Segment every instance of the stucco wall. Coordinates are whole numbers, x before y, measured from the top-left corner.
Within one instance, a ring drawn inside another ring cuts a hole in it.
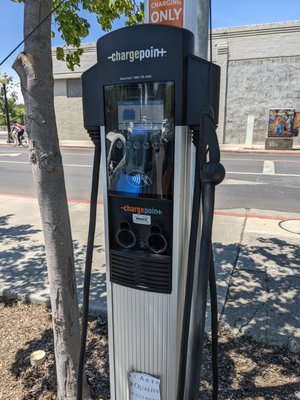
[[[84,52],[81,58],[80,66],[75,67],[74,71],[69,70],[64,62],[56,60],[54,49],[52,53],[53,57],[54,85],[54,101],[56,116],[59,140],[88,140],[88,136],[83,126],[82,97],[67,97],[67,79],[80,79],[83,72],[96,63],[96,43],[89,43],[83,45]]]
[[[258,60],[240,61],[230,62],[228,68],[227,101],[227,106],[225,128],[225,143],[245,143],[247,120],[248,115],[255,115],[253,142],[264,142],[267,132],[268,118],[270,109],[291,108],[297,108],[295,94],[295,90],[299,85],[300,57],[296,58],[289,58]]]
[[[70,98],[66,98],[66,80],[61,79],[56,81],[55,80],[54,89],[54,101],[58,131],[58,135],[60,140],[88,140],[88,137],[83,125],[82,101],[82,97]]]
[[[292,21],[288,22],[230,28],[216,29],[213,34],[213,61],[221,66],[220,111],[218,133],[220,143],[245,143],[248,115],[254,115],[255,119],[254,124],[253,143],[264,142],[267,132],[269,109],[274,108],[294,108],[300,112],[299,96],[300,84],[299,70],[300,64],[300,21]]]
[[[218,135],[220,143],[245,143],[248,114],[255,116],[253,142],[263,142],[266,136],[269,112],[270,108],[294,108],[300,112],[300,21],[291,21],[287,22],[217,29],[213,30],[213,61],[221,66],[220,101]],[[53,53],[55,88],[55,104],[59,134],[60,139],[86,139],[86,134],[83,127],[81,98],[67,98],[66,93],[66,79],[80,78],[82,73],[96,63],[96,43],[91,43],[83,46],[84,50],[80,67],[76,67],[74,72],[68,70],[64,62],[56,60]]]

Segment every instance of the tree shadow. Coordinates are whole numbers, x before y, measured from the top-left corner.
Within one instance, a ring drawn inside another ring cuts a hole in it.
[[[33,225],[27,224],[23,224],[11,226],[9,222],[14,215],[13,213],[0,217],[0,232],[1,240],[0,263],[0,282],[2,295],[10,297],[18,297],[15,292],[20,284],[25,281],[35,280],[37,275],[45,268],[45,258],[44,247],[38,239],[42,230],[35,229]]]
[[[264,399],[277,400],[294,400],[298,398],[296,394],[300,389],[300,372],[299,367],[300,355],[290,352],[286,349],[275,346],[269,346],[258,343],[245,335],[240,335],[238,338],[234,336],[232,331],[224,329],[220,331],[219,357],[218,355],[219,367],[219,400],[233,399],[238,400],[255,399],[260,400]],[[204,350],[204,355],[201,382],[199,395],[199,399],[204,400],[212,399],[211,344],[210,340],[206,338]]]
[[[15,361],[11,367],[11,373],[19,380],[24,392],[23,400],[39,399],[44,394],[48,392],[55,394],[57,385],[55,368],[54,345],[53,333],[52,329],[46,329],[37,337],[27,342],[23,348],[18,350],[15,356]],[[88,337],[86,351],[86,370],[88,382],[93,399],[99,399],[100,394],[104,400],[109,400],[110,396],[108,365],[109,363],[107,337],[107,326],[105,321],[100,317],[91,317],[89,320]],[[45,351],[47,356],[45,362],[41,365],[33,367],[30,363],[30,354],[37,349],[41,349]]]
[[[15,299],[8,298],[0,296],[0,303],[2,303],[2,305],[6,308],[14,307],[15,303],[16,305],[17,300]]]
[[[93,399],[97,399],[110,400],[110,387],[109,364],[108,335],[106,320],[100,317],[96,318],[90,318],[89,327],[88,342],[86,354],[86,371],[91,393]]]
[[[270,399],[274,400],[291,399],[295,400],[300,389],[300,298],[299,294],[300,286],[300,254],[299,243],[294,240],[260,235],[256,240],[244,240],[247,245],[232,244],[228,246],[218,243],[214,243],[214,253],[216,261],[217,279],[223,281],[226,274],[222,273],[222,265],[228,265],[228,251],[234,252],[237,247],[236,260],[232,265],[226,299],[220,318],[220,333],[219,358],[220,400],[235,399]],[[210,360],[211,342],[206,340],[204,356],[202,381],[200,398],[204,400],[212,398],[211,387],[211,381],[212,371],[206,366],[211,364]]]
[[[16,298],[32,302],[39,302],[50,305],[45,249],[43,242],[42,230],[30,224],[11,224],[10,221],[14,214],[9,214],[0,217],[0,234],[1,240],[0,263],[0,294],[10,299],[5,301],[5,307],[12,307]],[[52,329],[47,329],[38,337],[26,343],[26,346],[18,351],[15,358],[15,362],[11,368],[11,372],[19,379],[29,395],[23,399],[37,399],[46,391],[51,391],[56,388],[55,367],[53,344],[53,334]],[[90,324],[92,333],[87,348],[88,377],[91,381],[91,391],[95,393],[108,393],[107,398],[109,400],[109,386],[108,365],[107,334],[105,325],[101,324],[102,318],[92,318]],[[100,309],[106,310],[106,285],[102,265],[93,268],[90,295],[90,308],[94,313],[99,310],[99,301],[101,304]],[[86,253],[86,247],[74,239],[73,243],[77,285],[78,285],[78,296],[80,303],[82,298],[82,289],[84,277],[84,268]],[[30,365],[29,356],[35,349],[45,349],[48,355],[46,363],[35,368]],[[99,245],[94,247],[94,253],[96,257],[104,252],[103,246]],[[97,370],[96,365],[100,365]]]
[[[10,298],[18,298],[27,301],[50,304],[45,248],[43,244],[43,237],[41,229],[36,229],[32,224],[17,224],[11,225],[10,220],[15,214],[8,214],[0,217],[0,234],[1,240],[0,263],[0,294]],[[92,272],[90,296],[90,309],[93,314],[106,312],[106,281],[104,269],[97,265],[97,259],[104,251],[104,247],[101,245],[94,247],[94,258],[95,260]],[[86,245],[83,245],[74,239],[73,243],[76,277],[79,303],[82,304],[82,295],[84,276],[84,269],[86,253]]]
[[[24,392],[24,399],[38,399],[44,393],[50,391],[56,391],[56,376],[55,369],[54,346],[53,333],[52,329],[47,329],[36,338],[26,342],[25,346],[21,349],[18,350],[15,356],[15,361],[11,367],[11,373],[19,380],[22,387],[22,391]],[[30,361],[30,356],[32,352],[37,350],[44,350],[46,353],[46,359],[41,366],[31,366]]]
[[[299,294],[300,282],[300,253],[299,244],[279,238],[261,237],[255,240],[255,244],[242,246],[239,253],[237,264],[231,277],[225,306],[221,319],[221,325],[230,327],[237,334],[245,334],[264,344],[286,347],[292,351],[296,352],[300,351],[300,298]]]
[[[94,248],[90,287],[89,300],[89,311],[90,315],[106,315],[107,307],[106,277],[105,263],[101,259],[105,252],[104,245],[95,245]],[[75,263],[76,267],[76,276],[78,299],[80,307],[82,306],[84,277],[85,273],[86,251],[87,246],[79,244],[75,239],[73,242]]]

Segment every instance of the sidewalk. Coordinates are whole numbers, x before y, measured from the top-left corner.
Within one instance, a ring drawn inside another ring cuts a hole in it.
[[[287,346],[291,351],[300,351],[300,267],[299,263],[300,215],[267,211],[237,209],[239,210],[216,210],[215,215],[213,236],[218,292],[218,300],[221,326],[231,326],[236,334],[245,333],[262,342],[273,345]],[[36,199],[23,197],[0,195],[0,295],[41,303],[49,303],[49,295],[42,228]],[[103,210],[100,204],[98,211],[94,258],[91,286],[90,309],[92,313],[106,314],[105,260],[104,253]],[[69,204],[74,243],[75,259],[79,300],[81,304],[88,223],[89,204],[75,202]]]
[[[220,144],[221,151],[226,152],[257,152],[261,153],[282,154],[296,154],[300,153],[300,137],[296,137],[298,138],[294,138],[293,150],[265,150],[265,146],[264,143],[254,144],[251,146],[247,146],[244,144]],[[87,136],[87,140],[60,140],[60,146],[65,147],[94,147],[93,143]],[[4,131],[0,131],[0,145],[4,145],[7,144],[7,133]]]
[[[37,200],[20,196],[9,197],[11,196],[0,195],[0,235],[1,239],[0,248],[0,294],[7,297],[18,298],[32,302],[50,304],[49,290],[45,257],[45,251],[42,227]],[[69,203],[69,209],[72,229],[79,300],[82,303],[82,295],[88,226],[89,208],[87,203]],[[102,216],[102,206],[99,206],[95,240],[94,261],[91,283],[91,313],[106,313],[106,300],[103,221]]]

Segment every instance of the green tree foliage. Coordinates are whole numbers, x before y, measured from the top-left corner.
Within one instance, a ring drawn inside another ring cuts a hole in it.
[[[82,10],[95,14],[98,22],[104,31],[108,31],[112,29],[112,23],[124,14],[126,21],[126,25],[131,25],[143,22],[143,3],[130,0],[67,0],[59,7],[54,16],[54,20],[57,25],[57,29],[67,46],[71,46],[71,49],[60,47],[56,48],[56,55],[59,60],[66,61],[68,67],[72,70],[80,63],[80,57],[83,51],[80,47],[82,39],[88,35],[90,26],[89,22],[84,18],[80,14]],[[58,4],[60,0],[54,0],[54,7]]]
[[[84,51],[80,47],[82,39],[88,36],[90,25],[88,21],[79,14],[84,10],[96,15],[98,22],[104,31],[108,31],[112,29],[112,23],[123,15],[125,18],[125,25],[132,25],[142,23],[144,18],[144,3],[136,0],[67,0],[56,10],[54,17],[54,23],[57,24],[57,29],[61,37],[67,44],[63,47],[57,47],[56,52],[56,56],[58,60],[65,61],[69,69],[74,70],[74,67],[80,63],[80,57]],[[53,9],[59,4],[61,0],[53,0]],[[12,1],[21,3],[25,0],[13,0]],[[52,38],[56,35],[52,32]]]
[[[11,123],[15,121],[22,123],[24,122],[24,113],[25,115],[24,105],[18,103],[18,98],[16,90],[17,85],[13,82],[13,78],[4,74],[8,82],[6,86],[7,100],[9,115]],[[0,125],[6,125],[6,113],[4,95],[4,89],[3,85],[0,85]]]

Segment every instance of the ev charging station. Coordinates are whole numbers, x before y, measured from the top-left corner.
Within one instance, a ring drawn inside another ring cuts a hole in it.
[[[97,45],[97,63],[82,75],[84,124],[94,142],[101,146],[101,157],[105,227],[105,239],[107,274],[107,292],[110,364],[111,396],[112,400],[178,400],[178,382],[181,358],[183,324],[185,319],[186,297],[189,291],[186,284],[190,264],[201,263],[201,256],[195,248],[192,257],[189,243],[194,217],[194,189],[201,180],[195,172],[194,158],[198,167],[204,164],[208,149],[215,142],[208,137],[214,129],[213,119],[218,115],[219,78],[220,72],[218,67],[194,55],[194,36],[189,30],[165,25],[144,24],[119,29],[99,39]],[[204,292],[197,294],[204,309],[200,316],[205,319],[208,276],[210,267],[211,243],[208,238]],[[202,182],[219,183],[224,175],[222,168],[212,172],[211,159],[206,168],[207,175]],[[194,231],[198,232],[203,224],[198,218]],[[198,289],[191,279],[190,287],[191,292]],[[200,321],[200,333],[203,337],[204,325]],[[185,400],[193,400],[190,394],[185,394]],[[193,304],[190,315],[198,311]],[[200,149],[195,157],[195,147]],[[194,276],[201,281],[197,272]]]

